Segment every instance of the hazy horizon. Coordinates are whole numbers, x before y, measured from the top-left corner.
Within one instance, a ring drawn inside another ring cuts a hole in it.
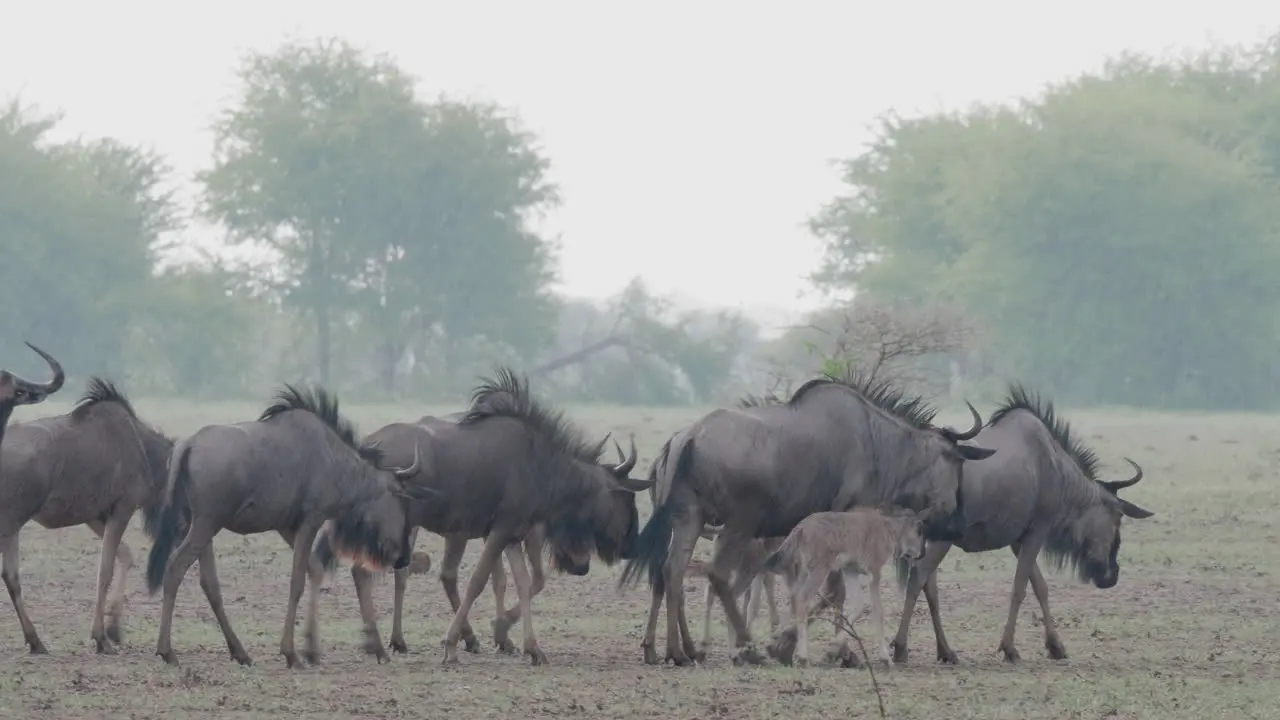
[[[564,199],[543,226],[562,241],[560,292],[598,300],[616,293],[636,273],[654,290],[693,303],[786,315],[816,306],[804,277],[818,264],[818,243],[805,226],[806,219],[841,190],[835,160],[856,155],[875,116],[892,109],[907,115],[1035,94],[1046,84],[1101,67],[1106,58],[1126,50],[1155,53],[1258,40],[1280,28],[1280,7],[1234,1],[1161,6],[1149,1],[1073,3],[1067,10],[1033,10],[1028,3],[978,2],[961,7],[937,2],[907,2],[857,10],[853,3],[805,2],[748,8],[727,3],[610,5],[569,2],[368,3],[361,5],[283,0],[264,5],[235,0],[214,7],[129,0],[107,6],[78,2],[26,4],[11,9],[0,39],[0,96],[65,116],[57,137],[110,135],[164,152],[182,181],[181,196],[190,204],[193,172],[208,165],[211,153],[210,122],[234,98],[237,62],[248,50],[269,50],[285,40],[335,35],[371,52],[387,54],[419,80],[420,94],[490,100],[514,112],[540,140]],[[199,221],[184,236],[201,244],[216,243],[219,231]]]

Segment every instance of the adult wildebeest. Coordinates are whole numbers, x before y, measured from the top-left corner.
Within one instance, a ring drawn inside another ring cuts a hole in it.
[[[900,566],[898,578],[908,577],[904,612],[894,644],[895,661],[906,661],[908,630],[914,606],[923,583],[937,641],[938,660],[953,664],[957,659],[942,631],[937,600],[937,568],[953,544],[970,553],[1009,547],[1018,559],[1008,617],[999,648],[1010,663],[1020,659],[1013,642],[1017,615],[1030,579],[1043,615],[1046,648],[1052,659],[1067,657],[1049,611],[1047,586],[1035,560],[1043,547],[1060,568],[1068,562],[1078,569],[1080,580],[1104,589],[1116,585],[1119,575],[1118,556],[1122,515],[1141,520],[1154,514],[1119,497],[1116,492],[1141,480],[1142,468],[1126,457],[1137,473],[1129,480],[1102,482],[1095,480],[1099,461],[1095,453],[1072,435],[1068,423],[1055,414],[1052,402],[1044,401],[1016,383],[977,438],[985,445],[1000,450],[996,458],[978,465],[965,478],[962,536],[950,541],[929,541],[925,557],[909,571]]]
[[[847,511],[813,513],[797,524],[776,551],[765,560],[764,569],[784,574],[789,589],[792,611],[792,623],[798,636],[794,660],[799,665],[808,665],[807,629],[813,597],[832,572],[842,573],[846,589],[852,589],[853,607],[847,618],[851,625],[861,612],[860,576],[869,576],[869,591],[876,652],[887,666],[892,664],[885,639],[883,609],[880,592],[881,573],[884,565],[897,556],[913,562],[923,555],[925,548],[922,526],[917,516],[910,510],[857,507]],[[847,659],[845,664],[856,664],[844,643],[839,640],[830,655]]]
[[[430,492],[403,480],[418,471],[417,463],[403,469],[382,467],[379,449],[358,443],[353,426],[339,414],[337,399],[322,388],[303,390],[287,384],[256,421],[207,426],[176,445],[171,456],[164,507],[147,569],[149,591],[154,594],[163,581],[162,615],[156,652],[170,664],[178,664],[169,640],[176,593],[188,568],[198,559],[201,585],[234,659],[246,666],[252,663],[224,613],[211,539],[224,528],[241,535],[277,531],[293,550],[292,576],[280,651],[290,669],[301,664],[294,647],[294,626],[315,536],[325,521],[333,520],[333,541],[338,548],[377,564],[407,567],[410,561],[406,507],[409,498],[425,498]],[[186,534],[170,561],[169,556],[182,527]],[[316,587],[313,583],[309,615],[317,610]]]
[[[424,460],[421,481],[438,493],[417,523],[436,532],[486,538],[484,548],[445,639],[445,663],[457,662],[456,646],[470,609],[504,552],[511,567],[518,594],[525,652],[535,664],[547,663],[533,632],[531,609],[531,583],[520,542],[537,526],[544,526],[545,541],[559,569],[579,576],[588,573],[592,552],[609,564],[631,556],[639,525],[634,493],[647,489],[651,484],[627,477],[635,462],[634,439],[631,456],[618,466],[605,466],[598,461],[602,443],[591,443],[559,412],[550,410],[533,398],[526,385],[507,368],[498,368],[496,379],[484,379],[473,393],[471,406],[456,423],[444,423],[435,429],[428,460]]]
[[[982,460],[995,451],[960,443],[981,431],[981,418],[970,404],[975,426],[966,433],[931,425],[935,412],[920,398],[908,398],[889,384],[851,374],[843,379],[829,376],[805,382],[785,404],[714,410],[671,441],[670,454],[676,458],[669,492],[651,516],[637,543],[637,558],[628,563],[621,582],[636,581],[645,567],[655,595],[643,644],[646,662],[658,663],[653,646],[657,607],[665,587],[667,610],[667,658],[687,666],[695,650],[687,640],[687,623],[683,623],[683,576],[704,521],[724,526],[709,577],[732,626],[737,650],[734,661],[760,662],[764,657],[755,649],[726,577],[747,539],[785,535],[804,517],[817,511],[846,509],[856,504],[897,505],[922,512],[927,534],[936,538],[954,537],[961,503],[961,479],[964,460]]]
[[[434,482],[434,448],[440,428],[455,427],[466,411],[442,417],[425,416],[413,423],[392,423],[368,435],[367,442],[376,442],[389,462],[404,462],[418,447],[422,456],[421,482]],[[457,588],[457,576],[467,542],[474,537],[484,537],[467,530],[454,532],[447,530],[452,525],[440,524],[440,519],[450,517],[448,495],[433,501],[430,508],[411,502],[409,520],[411,525],[410,546],[415,544],[419,527],[442,535],[446,542],[439,577],[453,611],[457,612],[461,602]],[[357,563],[353,563],[351,572],[361,610],[365,636],[364,651],[376,656],[380,663],[390,659],[381,642],[371,597],[373,572]],[[493,591],[497,616],[493,622],[493,642],[502,653],[513,653],[517,650],[509,637],[510,628],[521,618],[519,602],[508,610],[505,605],[506,577],[500,562],[494,564],[492,572]],[[522,543],[532,571],[530,598],[539,594],[546,582],[542,558],[545,530],[540,524],[533,527]],[[394,574],[393,615],[391,636],[388,647],[397,652],[407,653],[407,645],[403,636],[403,601],[408,579],[408,569],[398,569]],[[315,561],[330,571],[334,569],[337,559],[329,545],[326,527],[316,545]],[[479,652],[479,643],[469,623],[464,621],[461,637],[468,652]],[[621,457],[622,464],[604,466],[625,475],[634,461]],[[598,445],[588,448],[587,457],[592,461],[600,455],[607,436]],[[316,631],[312,623],[308,620],[307,635],[310,644]],[[492,402],[499,395],[483,395],[483,401]]]
[[[0,530],[5,556],[5,575],[26,641],[32,653],[47,652],[25,610],[20,594],[18,541],[20,529],[32,519],[49,530],[87,524],[103,541],[91,633],[98,653],[115,653],[114,643],[120,642],[120,622],[124,606],[126,578],[133,565],[132,552],[122,538],[135,509],[143,508],[146,533],[155,536],[168,461],[173,440],[141,421],[124,395],[111,382],[91,376],[87,390],[70,413],[13,425],[6,435],[0,461]],[[110,623],[103,623],[108,593],[117,564],[115,588],[110,601]]]

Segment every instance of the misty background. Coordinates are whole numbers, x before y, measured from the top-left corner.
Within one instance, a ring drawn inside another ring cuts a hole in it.
[[[927,392],[978,397],[1019,378],[1071,404],[1206,409],[1272,409],[1280,402],[1280,57],[1280,9],[1239,2],[1156,3],[937,3],[645,4],[465,2],[335,4],[281,1],[269,4],[47,3],[14,7],[0,33],[0,355],[3,366],[36,378],[44,371],[22,339],[52,351],[73,378],[105,374],[136,395],[262,399],[281,381],[317,379],[353,399],[460,400],[498,362],[530,374],[537,390],[563,401],[658,405],[724,403],[744,393],[783,392],[817,372],[855,365]]]

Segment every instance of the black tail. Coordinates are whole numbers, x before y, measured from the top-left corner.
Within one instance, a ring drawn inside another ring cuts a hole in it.
[[[647,570],[650,587],[659,593],[664,589],[663,570],[669,554],[673,528],[672,523],[673,514],[670,501],[677,481],[688,471],[692,458],[693,442],[691,438],[681,450],[672,479],[666,501],[655,507],[651,516],[637,539],[635,557],[627,561],[619,582],[619,587],[638,582],[642,570]]]
[[[338,561],[337,557],[333,550],[330,537],[331,528],[325,527],[321,532],[319,539],[314,546],[312,552],[313,558],[319,562],[327,573],[332,573],[337,569]]]
[[[154,543],[149,554],[147,566],[147,582],[149,593],[154,595],[162,583],[168,561],[173,549],[189,520],[187,489],[189,482],[188,460],[191,446],[184,441],[176,450],[176,458],[172,458],[167,483],[167,502],[157,504],[160,508],[154,526]]]

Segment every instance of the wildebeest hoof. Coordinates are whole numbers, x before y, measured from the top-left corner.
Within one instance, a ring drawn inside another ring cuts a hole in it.
[[[937,653],[937,659],[939,663],[950,665],[959,665],[959,660],[957,654],[948,647],[939,647]]]
[[[321,658],[321,653],[317,650],[313,649],[309,649],[304,652],[303,657],[308,665],[319,665]]]
[[[666,660],[670,662],[677,667],[686,667],[693,666],[695,663],[690,657],[681,650],[676,652],[668,651]]]
[[[111,655],[119,654],[116,648],[105,636],[95,638],[96,651],[98,654]]]
[[[705,662],[707,655],[705,645],[704,647],[696,649],[688,653],[691,659],[696,663]]]
[[[165,663],[175,667],[179,666],[179,662],[176,654],[172,649],[164,651],[157,651],[157,655],[162,658]]]
[[[758,651],[753,645],[748,645],[738,649],[734,656],[733,660],[734,666],[740,666],[745,664],[756,665],[764,664],[765,656]]]
[[[457,665],[459,661],[457,654],[456,648],[457,647],[445,640],[445,653],[441,664],[445,666],[453,665]]]
[[[1015,664],[1021,660],[1020,655],[1016,649],[1012,645],[1001,647],[1001,649],[1004,654],[1005,660],[1010,663]]]
[[[290,669],[300,669],[304,666],[296,652],[291,651],[287,651],[281,653],[285,659],[287,668]]]
[[[480,649],[480,643],[477,637],[473,634],[464,634],[463,639],[464,647],[465,651],[474,654],[479,653]]]
[[[1054,636],[1046,640],[1046,649],[1051,659],[1056,660],[1065,660],[1068,656],[1066,651],[1059,638]]]
[[[546,656],[537,645],[526,645],[524,652],[530,657],[532,666],[548,665],[549,662]]]
[[[796,657],[793,659],[792,666],[800,668],[807,668],[809,665],[809,661],[807,657]]]
[[[122,632],[118,623],[112,623],[106,627],[106,638],[117,645],[122,643]]]
[[[839,642],[832,645],[828,650],[826,657],[826,661],[832,664],[845,668],[855,668],[860,667],[862,663],[855,650],[846,642]]]
[[[397,653],[402,654],[408,654],[409,651],[406,642],[401,638],[392,638],[388,644],[388,648]]]
[[[660,663],[656,651],[652,645],[646,644],[642,644],[642,648],[644,663],[650,665],[659,665]]]
[[[778,636],[765,647],[768,655],[784,665],[791,665],[793,660],[795,645],[794,641],[788,642],[786,636]]]
[[[908,659],[908,651],[905,644],[899,644],[896,640],[889,643],[893,654],[893,658],[896,663],[905,664]]]
[[[494,644],[497,648],[497,652],[501,654],[514,655],[519,652],[513,642],[508,637],[504,637],[499,639],[495,637]]]

